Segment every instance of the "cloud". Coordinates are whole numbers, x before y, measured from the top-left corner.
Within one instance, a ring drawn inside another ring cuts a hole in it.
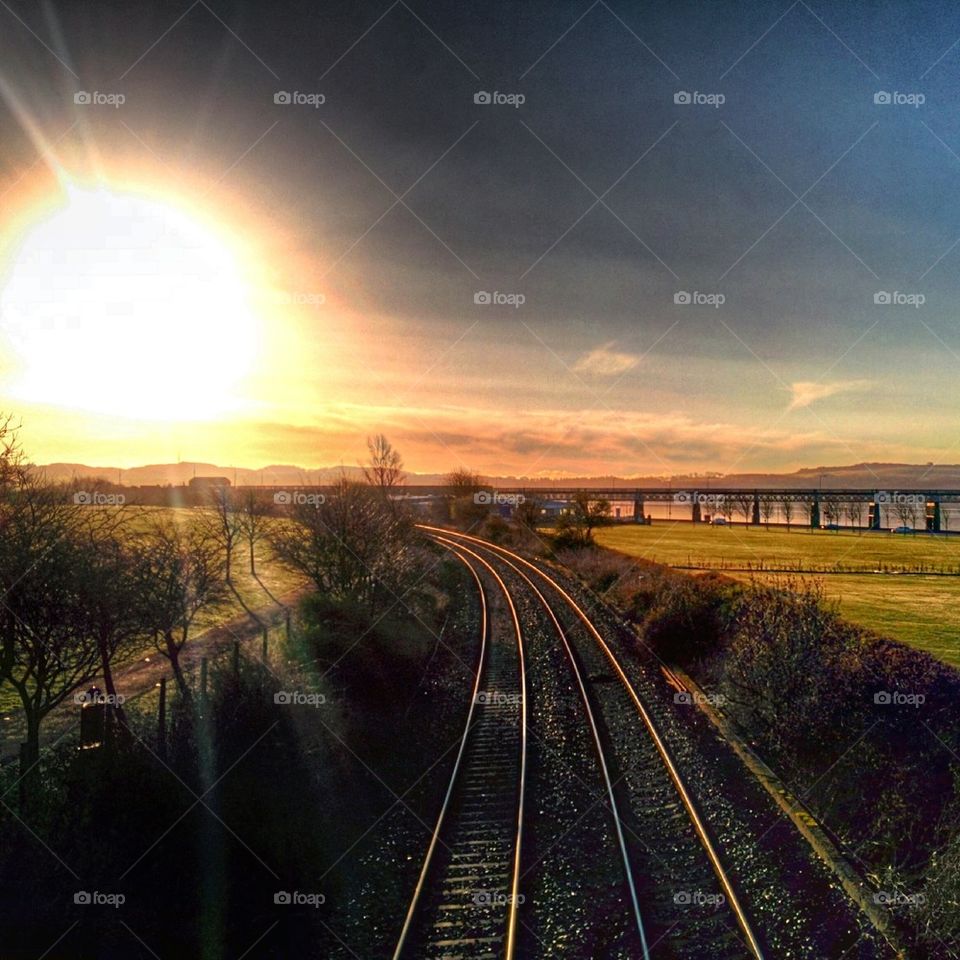
[[[613,350],[615,342],[611,341],[585,354],[577,360],[572,369],[577,373],[585,373],[600,376],[615,376],[633,368],[640,360],[639,356]]]
[[[792,399],[788,409],[793,410],[808,407],[813,403],[837,394],[853,392],[861,392],[871,389],[874,385],[872,380],[850,380],[825,383],[809,381],[801,381],[791,383]]]

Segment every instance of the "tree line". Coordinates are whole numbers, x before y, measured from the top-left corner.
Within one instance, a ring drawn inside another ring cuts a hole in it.
[[[391,497],[402,478],[402,458],[382,434],[369,439],[364,483],[342,478],[328,494],[285,506],[253,488],[212,488],[206,507],[180,511],[122,506],[90,506],[71,484],[50,483],[28,465],[21,444],[18,424],[8,415],[0,420],[0,689],[14,692],[22,710],[25,728],[26,794],[30,794],[40,756],[42,723],[74,694],[103,679],[103,701],[112,707],[120,737],[129,736],[129,726],[116,685],[116,670],[152,649],[167,660],[183,706],[195,710],[195,698],[181,661],[202,615],[214,614],[228,603],[234,589],[234,554],[245,544],[251,574],[257,576],[257,555],[266,545],[277,560],[301,575],[315,590],[336,599],[349,598],[373,611],[404,590],[416,571],[410,549],[414,523]]]

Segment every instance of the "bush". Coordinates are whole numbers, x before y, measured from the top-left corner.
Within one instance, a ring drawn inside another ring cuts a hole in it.
[[[634,608],[645,605],[648,609],[642,620],[643,633],[646,640],[658,654],[668,660],[684,664],[700,659],[714,652],[721,641],[724,628],[724,613],[729,602],[730,590],[713,583],[685,577],[669,578],[658,585],[645,586],[634,599]]]

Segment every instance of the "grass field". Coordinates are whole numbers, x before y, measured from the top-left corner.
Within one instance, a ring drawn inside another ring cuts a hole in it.
[[[639,556],[674,566],[720,568],[740,579],[776,577],[776,571],[798,569],[822,581],[826,595],[840,603],[841,613],[850,620],[924,650],[953,665],[960,666],[960,577],[928,575],[888,571],[960,570],[960,537],[838,532],[752,528],[734,525],[719,527],[665,521],[651,526],[617,525],[594,531],[598,544],[633,556]]]

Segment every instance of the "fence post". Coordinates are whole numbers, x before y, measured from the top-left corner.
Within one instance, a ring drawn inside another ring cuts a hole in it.
[[[262,629],[262,657],[265,663],[268,659],[269,632],[268,628],[265,624]]]
[[[25,809],[28,798],[28,772],[29,768],[28,749],[28,743],[21,743],[19,750],[19,800],[21,812]]]
[[[160,679],[159,688],[158,725],[158,754],[162,759],[166,759],[166,677]]]
[[[286,608],[285,615],[286,638],[289,642],[291,634],[291,613],[289,608]]]
[[[240,644],[238,640],[235,640],[233,644],[233,671],[235,679],[239,680],[240,668]]]

